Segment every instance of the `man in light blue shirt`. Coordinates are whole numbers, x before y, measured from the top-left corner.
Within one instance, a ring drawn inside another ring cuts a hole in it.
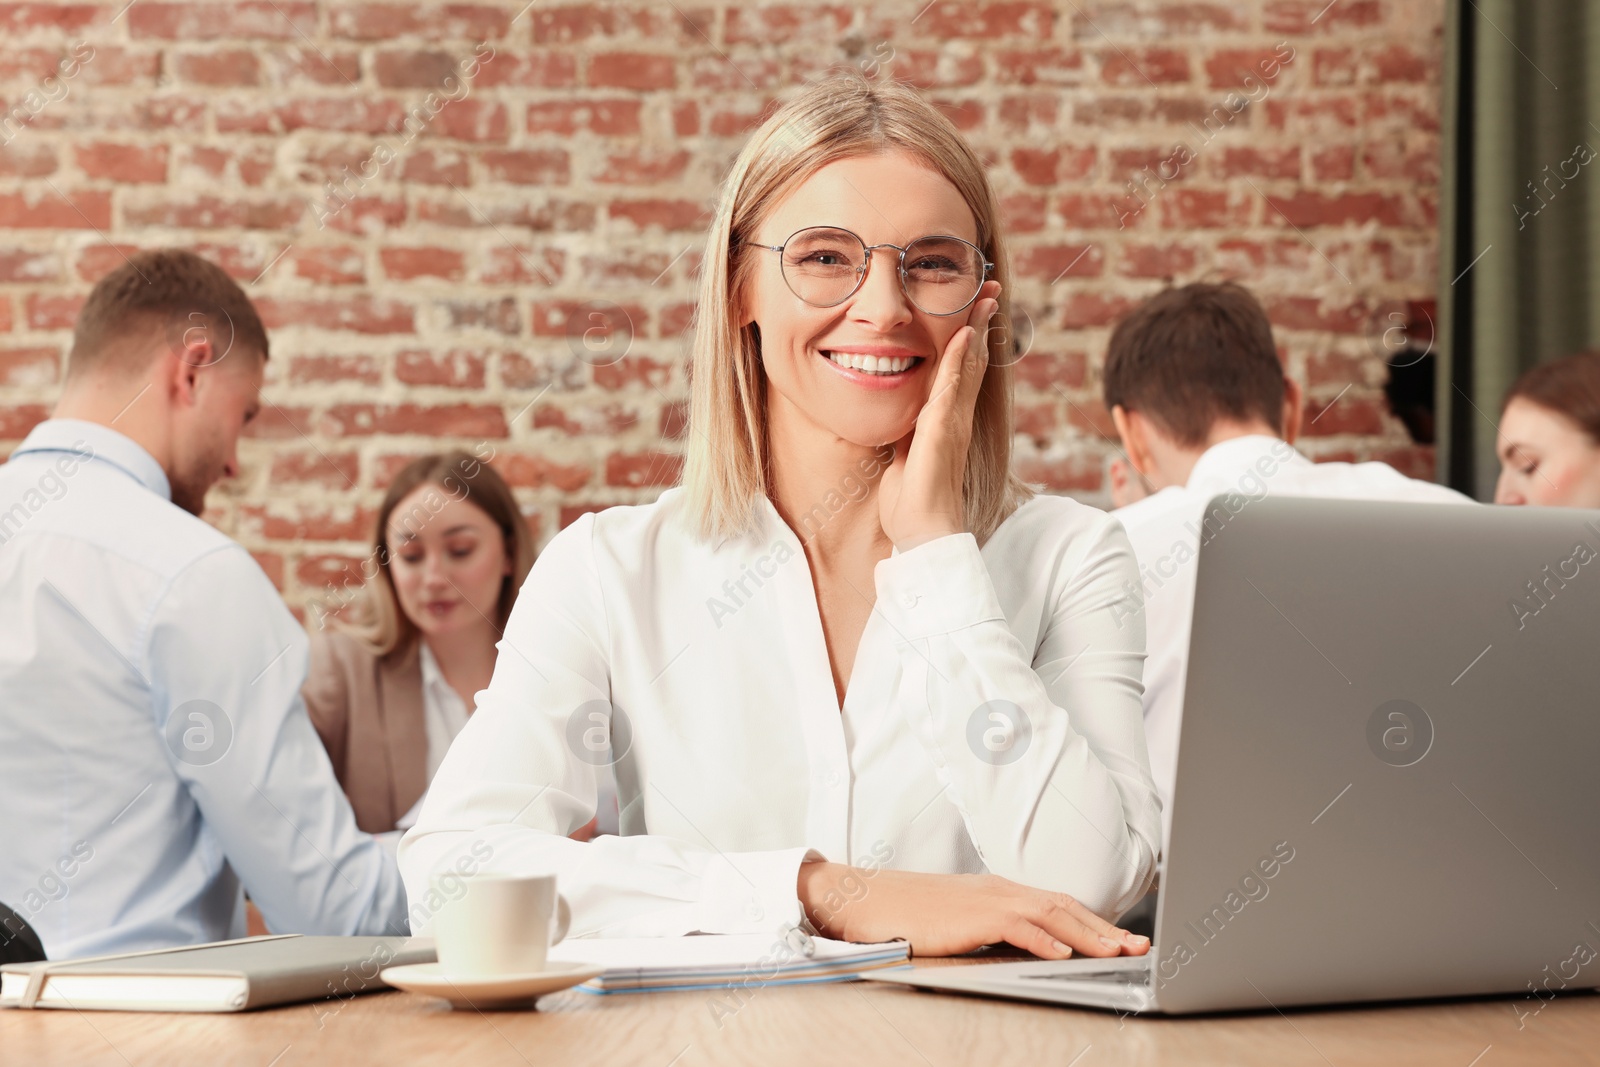
[[[95,287],[79,316],[61,401],[0,469],[0,900],[32,923],[52,960],[244,936],[246,888],[275,933],[406,934],[405,899],[390,843],[360,832],[299,695],[307,667],[307,639],[260,568],[242,547],[199,518],[210,485],[237,472],[236,438],[258,409],[268,338],[247,296],[220,268],[184,251],[139,252]]]

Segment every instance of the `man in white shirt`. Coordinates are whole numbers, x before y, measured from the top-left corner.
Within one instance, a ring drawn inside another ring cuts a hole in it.
[[[273,931],[348,935],[408,932],[404,894],[390,845],[360,832],[299,696],[307,665],[307,638],[245,549],[199,518],[209,486],[237,470],[236,440],[256,410],[267,354],[267,335],[247,296],[221,269],[188,252],[165,250],[137,254],[95,286],[80,314],[59,406],[0,467],[0,863],[0,899],[33,925],[52,959],[202,942],[245,934],[244,886]]]
[[[1223,534],[1232,518],[1270,494],[1377,500],[1470,503],[1469,499],[1446,487],[1406,477],[1382,462],[1314,464],[1291,446],[1301,427],[1301,389],[1283,374],[1267,316],[1254,296],[1238,284],[1192,284],[1160,293],[1124,318],[1111,335],[1104,370],[1104,396],[1130,464],[1152,493],[1140,500],[1125,468],[1113,471],[1115,511],[1132,541],[1140,566],[1140,588],[1127,590],[1121,616],[1144,612],[1148,653],[1144,670],[1144,712],[1151,767],[1163,804],[1163,844],[1171,826],[1171,808],[1195,589],[1196,559],[1200,544]],[[1218,495],[1224,499],[1208,511],[1207,504]]]

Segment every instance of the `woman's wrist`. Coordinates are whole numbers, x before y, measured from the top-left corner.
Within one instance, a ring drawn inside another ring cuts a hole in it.
[[[802,862],[797,879],[797,895],[804,915],[820,935],[837,940],[846,940],[843,908],[828,906],[829,899],[839,899],[839,886],[851,870],[850,866],[823,860]]]
[[[941,538],[965,532],[961,526],[957,525],[949,528],[922,531],[902,537],[895,545],[898,551],[904,553],[922,545]]]

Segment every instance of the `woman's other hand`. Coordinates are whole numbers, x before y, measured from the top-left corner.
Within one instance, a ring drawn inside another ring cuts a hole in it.
[[[937,365],[932,389],[910,433],[894,444],[895,458],[882,476],[879,487],[880,524],[886,534],[902,553],[925,542],[966,529],[963,482],[976,402],[989,360],[987,338],[989,322],[998,307],[999,282],[985,282],[970,311],[967,324],[953,335]]]
[[[863,944],[902,938],[910,943],[914,956],[958,955],[989,944],[1005,942],[1046,959],[1065,959],[1075,954],[1096,957],[1146,954],[1150,939],[1129,933],[1099,917],[1071,896],[1032,888],[992,875],[942,875],[879,869],[868,871],[820,860],[800,865],[798,895],[808,918],[824,936]]]

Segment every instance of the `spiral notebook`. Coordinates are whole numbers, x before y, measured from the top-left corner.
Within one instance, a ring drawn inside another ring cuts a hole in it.
[[[678,990],[696,990],[839,981],[857,978],[864,971],[907,965],[909,945],[903,941],[873,944],[855,944],[791,932],[786,938],[772,935],[696,935],[655,938],[581,938],[568,940],[550,949],[551,961],[590,963],[608,968],[603,974],[577,987],[580,991],[601,994]]]

